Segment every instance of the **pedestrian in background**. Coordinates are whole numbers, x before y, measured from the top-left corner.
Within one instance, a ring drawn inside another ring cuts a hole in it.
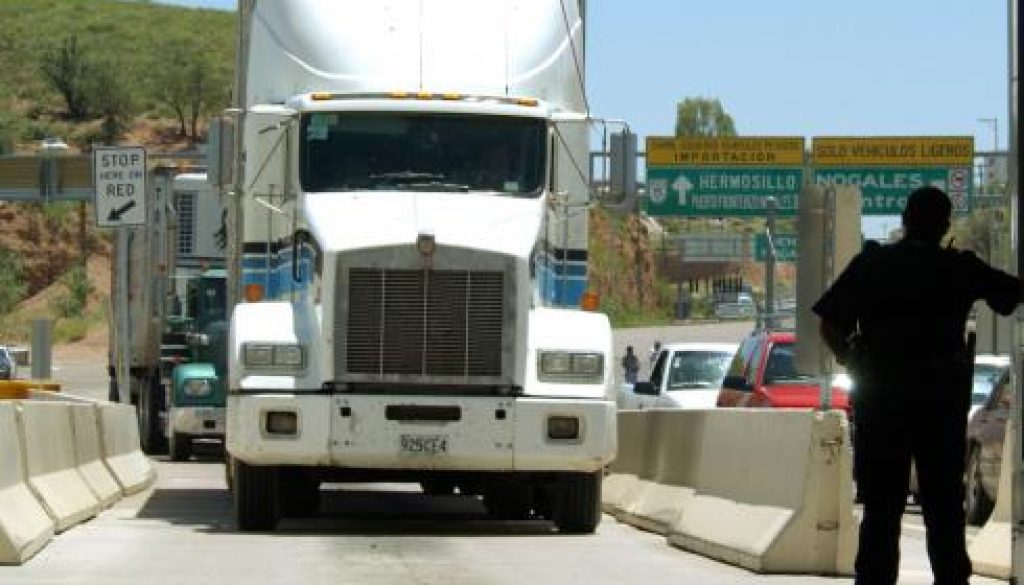
[[[634,353],[633,346],[629,345],[626,349],[626,354],[622,359],[622,365],[624,372],[624,378],[626,383],[634,384],[637,382],[640,365],[638,358]]]
[[[653,371],[655,365],[661,350],[662,346],[661,342],[656,340],[654,343],[649,356],[649,368]]]
[[[821,334],[839,363],[848,366],[857,385],[854,397],[854,466],[858,492],[864,507],[855,566],[857,585],[895,585],[899,572],[899,535],[908,493],[911,459],[916,463],[928,553],[936,585],[965,585],[972,571],[965,544],[964,477],[966,419],[970,403],[973,352],[965,341],[966,318],[974,302],[983,298],[995,312],[1008,316],[1021,300],[1021,281],[980,261],[974,254],[939,245],[950,226],[951,203],[944,191],[930,186],[917,189],[909,197],[902,215],[905,234],[901,241],[888,245],[869,244],[848,266],[813,308],[821,318]]]

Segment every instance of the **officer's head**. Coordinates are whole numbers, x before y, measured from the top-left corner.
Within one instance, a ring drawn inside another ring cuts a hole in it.
[[[943,190],[933,186],[925,186],[914,190],[910,195],[902,215],[904,229],[907,238],[931,242],[937,244],[949,229],[952,206],[949,198]]]

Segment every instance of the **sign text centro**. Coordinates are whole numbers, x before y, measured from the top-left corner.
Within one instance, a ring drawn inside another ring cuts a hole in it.
[[[102,147],[94,149],[93,162],[97,224],[101,227],[115,227],[145,224],[146,215],[146,155],[144,147]]]

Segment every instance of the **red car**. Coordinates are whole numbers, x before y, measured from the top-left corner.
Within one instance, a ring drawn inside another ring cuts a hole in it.
[[[748,335],[741,344],[731,363],[718,397],[717,406],[726,407],[818,408],[820,404],[820,387],[816,378],[796,373],[794,366],[795,333],[789,332],[759,330]],[[831,393],[832,408],[845,410],[849,416],[850,408],[849,393],[839,386],[833,386]]]

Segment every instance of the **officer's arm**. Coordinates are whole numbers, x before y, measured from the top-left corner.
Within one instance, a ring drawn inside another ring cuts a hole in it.
[[[845,365],[847,356],[850,348],[846,336],[842,330],[838,327],[826,320],[822,319],[820,326],[820,333],[826,344],[835,356],[837,362],[841,365]]]

